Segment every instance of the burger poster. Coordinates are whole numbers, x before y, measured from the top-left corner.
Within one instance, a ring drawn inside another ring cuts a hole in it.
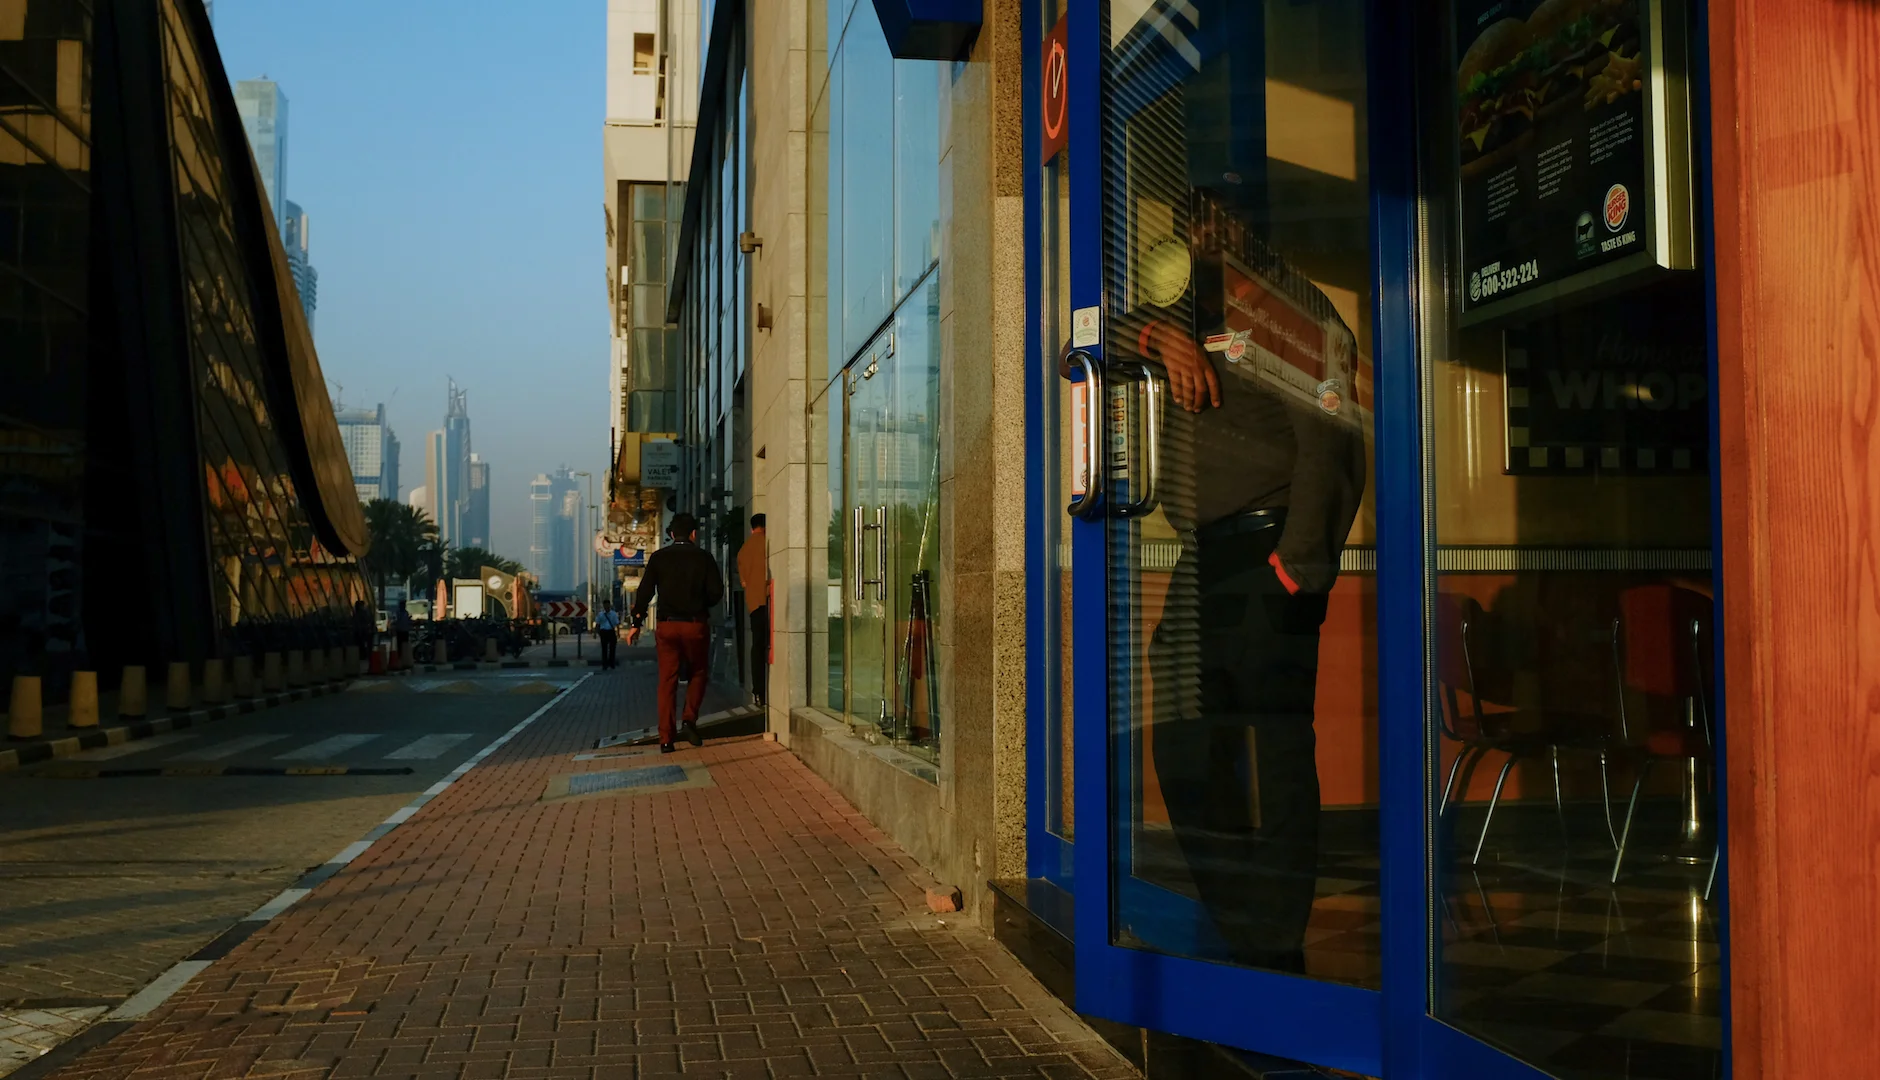
[[[1656,261],[1654,221],[1666,212],[1654,203],[1663,187],[1665,140],[1653,127],[1663,67],[1653,50],[1653,7],[1665,0],[1455,0],[1456,111],[1465,312],[1486,314],[1552,297]]]

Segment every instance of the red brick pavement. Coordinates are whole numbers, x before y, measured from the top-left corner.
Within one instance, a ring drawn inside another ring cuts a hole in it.
[[[596,738],[651,721],[651,669],[640,665],[593,678],[333,878],[200,975],[149,1019],[69,1065],[60,1078],[419,1077],[1128,1077],[1136,1073],[981,931],[925,912],[927,878],[912,860],[783,748],[759,738],[728,739],[640,761],[571,761]],[[556,774],[702,760],[713,784],[686,790],[541,801]]]

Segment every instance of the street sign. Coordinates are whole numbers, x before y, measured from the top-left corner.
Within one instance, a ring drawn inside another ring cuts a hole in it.
[[[644,567],[646,560],[646,554],[644,548],[633,548],[615,547],[613,551],[612,564],[617,568],[631,568]]]
[[[539,605],[542,616],[549,618],[581,618],[587,616],[587,603],[582,600],[552,600],[543,602]]]
[[[678,485],[681,459],[680,445],[670,440],[660,440],[646,442],[641,448],[641,487],[674,488]]]

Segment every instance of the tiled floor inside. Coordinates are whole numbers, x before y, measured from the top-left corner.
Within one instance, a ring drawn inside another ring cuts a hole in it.
[[[1460,859],[1447,876],[1438,1014],[1456,1026],[1486,1038],[1564,1080],[1709,1080],[1723,1073],[1718,903],[1703,898],[1709,866],[1706,848],[1690,854],[1668,842],[1642,843],[1631,850],[1617,885],[1609,883],[1613,853],[1610,846],[1581,841],[1566,851],[1537,817],[1531,830],[1517,830],[1507,855],[1472,868]]]
[[[1567,840],[1551,807],[1503,807],[1479,866],[1468,863],[1481,822],[1479,807],[1451,821],[1461,852],[1449,860],[1442,900],[1438,1017],[1564,1080],[1711,1080],[1722,1075],[1721,970],[1717,903],[1702,899],[1709,870],[1707,840],[1687,849],[1669,837],[1677,808],[1669,801],[1645,806],[1618,885],[1609,884],[1614,852],[1596,804],[1569,812]],[[1373,816],[1367,829],[1328,811],[1322,833],[1318,890],[1305,940],[1306,971],[1311,977],[1376,988],[1381,977],[1378,872]],[[1173,840],[1152,840],[1138,853],[1137,866],[1174,891],[1193,895]]]

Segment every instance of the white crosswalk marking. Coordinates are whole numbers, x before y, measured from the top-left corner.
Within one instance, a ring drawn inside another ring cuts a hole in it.
[[[129,741],[88,751],[76,756],[77,760],[91,761],[112,760],[148,750],[165,748],[182,742],[200,738],[200,732],[172,732],[148,738]]]
[[[381,737],[375,734],[344,734],[330,737],[277,756],[274,760],[326,760]]]
[[[387,760],[431,760],[440,756],[458,744],[471,738],[470,734],[451,733],[426,735],[386,755]]]
[[[220,742],[212,743],[178,755],[171,759],[177,761],[211,761],[222,760],[257,748],[261,746],[288,738],[287,734],[260,734],[240,737]]]

